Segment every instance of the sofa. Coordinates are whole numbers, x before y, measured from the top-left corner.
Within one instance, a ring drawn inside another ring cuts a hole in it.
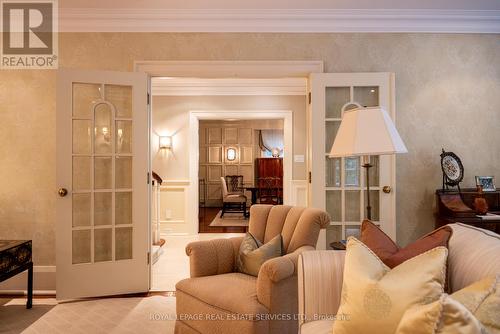
[[[301,316],[299,322],[299,334],[331,334],[336,314],[340,304],[344,265],[345,251],[309,251],[301,254],[299,258],[298,267],[299,302],[299,312]],[[457,223],[448,225],[452,228],[453,232],[448,244],[448,282],[450,290],[454,292],[486,277],[500,274],[500,235],[493,232],[468,225]]]
[[[176,284],[176,300],[177,320],[175,326],[175,333],[215,333],[219,334],[230,333],[256,333],[260,334],[275,333],[298,333],[298,322],[297,259],[302,252],[315,249],[320,230],[329,224],[330,219],[327,213],[318,209],[286,206],[282,205],[253,205],[250,210],[249,231],[256,239],[265,243],[281,233],[285,255],[273,258],[263,263],[256,277],[235,271],[240,247],[243,237],[194,242],[187,245],[186,252],[190,261],[190,278],[182,280]]]

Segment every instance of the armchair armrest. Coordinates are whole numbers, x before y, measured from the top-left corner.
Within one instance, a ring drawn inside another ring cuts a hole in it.
[[[340,305],[342,288],[345,251],[310,251],[300,254],[298,265],[298,285],[299,303],[300,325],[304,322],[310,321],[315,319],[319,320],[317,316],[329,316],[336,314]]]
[[[313,246],[302,246],[293,252],[280,257],[274,258],[267,261],[261,266],[257,279],[257,299],[268,308],[271,309],[272,296],[277,294],[279,288],[292,284],[290,278],[292,278],[293,284],[296,288],[297,265],[300,254],[305,251],[315,250]]]
[[[236,255],[238,254],[238,250],[243,239],[243,237],[236,237],[238,238],[219,239],[200,241],[189,243],[186,247],[186,253],[190,259],[190,277],[197,277],[215,275],[233,272],[235,265]]]

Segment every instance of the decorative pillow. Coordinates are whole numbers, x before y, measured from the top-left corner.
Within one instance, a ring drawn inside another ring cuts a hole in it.
[[[443,294],[440,299],[432,303],[426,305],[413,307],[405,312],[396,330],[396,334],[454,334],[458,333],[463,334],[477,334],[486,333],[483,327],[479,321],[467,308],[446,294]]]
[[[448,247],[448,242],[453,230],[450,227],[446,226],[433,231],[419,239],[413,243],[403,248],[399,248],[390,237],[383,232],[380,228],[367,219],[362,222],[360,240],[374,252],[385,264],[391,268],[393,268],[403,262],[417,255],[439,246]]]
[[[341,299],[338,315],[341,320],[335,321],[333,328],[335,334],[369,333],[374,334],[381,334],[394,333],[405,311],[413,306],[430,303],[439,299],[443,292],[443,286],[445,278],[445,269],[448,251],[445,247],[437,247],[412,258],[391,269],[381,261],[379,257],[364,244],[354,237],[350,237],[347,243]]]
[[[495,333],[500,334],[500,274],[495,277],[490,277],[472,284],[452,294],[451,297],[465,306],[482,324],[491,334]]]
[[[242,258],[241,254],[245,254],[249,253],[262,246],[262,243],[254,237],[251,233],[247,232],[245,235],[244,239],[243,239],[239,249],[239,252],[236,263],[236,270],[239,272],[243,272],[243,266],[241,258]]]
[[[249,233],[247,233],[240,247],[237,265],[237,271],[254,276],[258,276],[260,268],[264,262],[272,258],[282,256],[283,250],[282,235],[278,235],[265,244],[263,244]]]

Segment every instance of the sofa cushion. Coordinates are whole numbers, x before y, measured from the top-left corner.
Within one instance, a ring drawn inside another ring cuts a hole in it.
[[[448,266],[450,281],[450,287],[452,292],[459,290],[485,278],[495,276],[500,273],[500,235],[493,232],[468,225],[459,223],[447,225],[453,229],[453,234],[449,242],[449,253]]]
[[[300,334],[333,334],[333,325],[334,321],[332,320],[316,320],[318,321],[313,321],[307,322],[301,325],[300,330]]]
[[[440,246],[416,256],[391,269],[386,265],[365,245],[354,237],[349,237],[346,251],[341,302],[337,316],[346,316],[346,320],[336,320],[333,327],[335,334],[369,333],[374,334],[394,333],[405,311],[413,306],[438,300],[443,292],[447,254],[447,248]]]
[[[453,293],[451,297],[465,306],[483,325],[490,333],[500,333],[500,274],[495,277],[489,277]]]
[[[192,278],[181,280],[176,285],[176,289],[197,299],[205,303],[228,312],[246,315],[261,314],[267,314],[269,310],[257,301],[256,286],[256,277],[240,273],[230,273],[218,275]],[[228,296],[238,296],[238,298],[228,298]]]
[[[391,238],[387,235],[377,226],[368,220],[364,220],[361,227],[361,235],[360,240],[367,246],[388,266],[392,268],[417,255],[439,246],[448,247],[448,242],[453,230],[448,226],[435,230],[403,248],[399,248]]]
[[[424,305],[418,305],[406,311],[397,328],[396,334],[453,334],[457,333],[466,334],[480,334],[484,333],[484,329],[481,324],[468,309],[463,306],[460,302],[456,301],[447,294],[443,294],[437,301]]]

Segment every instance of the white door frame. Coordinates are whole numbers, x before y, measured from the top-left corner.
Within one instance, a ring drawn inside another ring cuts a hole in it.
[[[293,112],[290,110],[195,110],[189,112],[189,175],[190,183],[188,193],[190,199],[198,200],[199,156],[199,120],[220,120],[229,119],[248,120],[271,119],[284,119],[284,145],[283,168],[283,200],[284,204],[289,204],[292,198],[291,193],[292,188],[293,150]],[[199,229],[198,218],[198,205],[193,205],[194,210],[189,210],[189,216],[187,220],[191,224],[190,233],[197,234]]]

